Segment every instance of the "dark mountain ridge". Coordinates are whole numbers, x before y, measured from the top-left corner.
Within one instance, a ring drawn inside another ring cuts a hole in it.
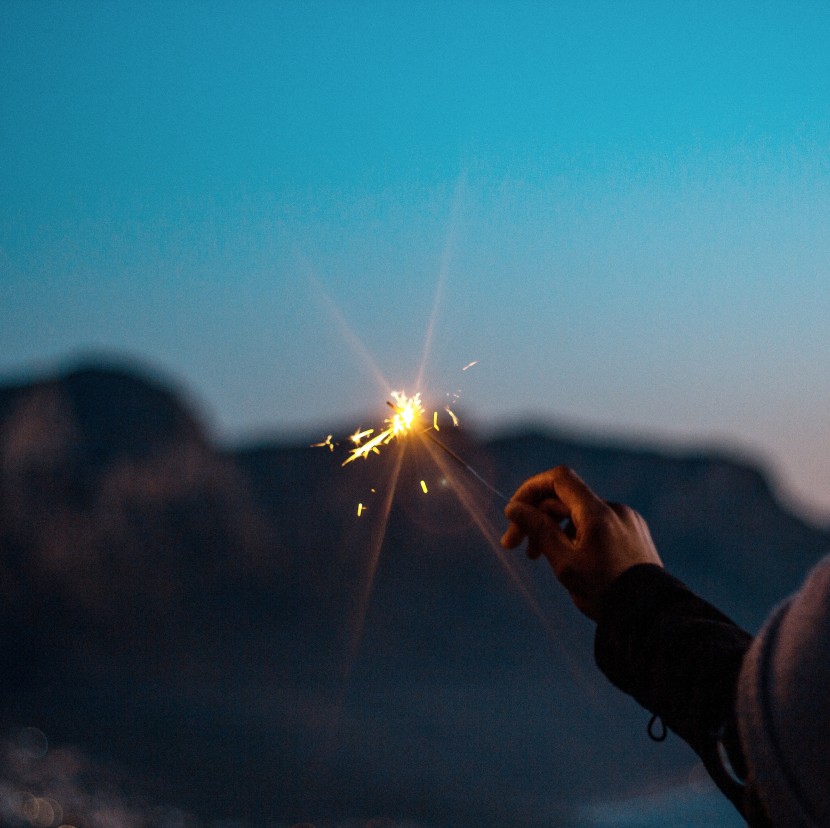
[[[608,687],[591,662],[591,625],[575,611],[547,568],[518,554],[499,559],[494,539],[504,524],[496,497],[440,453],[444,469],[414,445],[404,459],[382,546],[378,546],[396,448],[341,470],[339,458],[325,449],[271,443],[218,451],[195,416],[165,384],[130,369],[85,366],[50,379],[0,388],[0,592],[3,722],[8,732],[29,724],[88,756],[95,767],[114,768],[147,796],[176,805],[193,823],[286,826],[307,819],[318,825],[364,825],[373,816],[412,826],[455,826],[579,824],[579,805],[599,795],[622,795],[686,778],[696,759],[676,738],[658,748],[647,742],[644,711]],[[481,442],[461,429],[441,433],[442,439],[504,493],[535,472],[562,462],[574,467],[606,498],[630,503],[646,516],[667,567],[746,626],[755,630],[774,603],[797,586],[809,566],[830,548],[830,534],[802,523],[778,504],[761,473],[721,454],[684,456],[585,442],[530,430]],[[475,514],[472,518],[445,481],[464,487]],[[7,785],[27,783],[6,762]],[[521,581],[543,618],[541,623],[515,581]],[[78,822],[91,822],[82,805],[76,804]],[[368,511],[358,520],[355,506],[365,500]]]

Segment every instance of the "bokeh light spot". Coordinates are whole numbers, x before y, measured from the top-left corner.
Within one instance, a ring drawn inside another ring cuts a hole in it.
[[[19,733],[17,739],[17,745],[20,750],[27,759],[39,759],[44,757],[48,751],[48,740],[46,736],[42,731],[35,727],[24,727]]]

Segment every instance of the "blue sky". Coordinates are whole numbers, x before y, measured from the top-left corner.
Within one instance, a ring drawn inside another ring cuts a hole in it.
[[[716,444],[758,458],[802,509],[830,518],[830,56],[830,10],[824,3],[313,3],[55,3],[5,0],[0,7],[0,247],[0,374],[11,379],[93,352],[134,358],[187,387],[218,435],[234,441],[255,434],[304,435],[382,417],[384,396],[360,351],[365,347],[393,387],[409,387],[416,375],[430,318],[435,321],[423,392],[434,400],[461,389],[460,409],[469,424],[489,428],[530,420],[675,446]]]

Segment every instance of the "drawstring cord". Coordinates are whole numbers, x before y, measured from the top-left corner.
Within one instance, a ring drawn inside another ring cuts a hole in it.
[[[647,730],[648,735],[651,740],[659,743],[665,741],[667,737],[667,729],[665,724],[661,718],[656,714],[654,714],[648,723]],[[655,726],[659,724],[659,730],[655,730]]]

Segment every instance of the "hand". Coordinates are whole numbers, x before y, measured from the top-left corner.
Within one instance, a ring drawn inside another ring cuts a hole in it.
[[[510,524],[501,541],[503,548],[514,549],[527,537],[529,557],[534,558],[544,555],[550,563],[557,577],[569,592],[576,606],[588,617],[597,621],[602,599],[615,579],[632,566],[642,563],[662,564],[645,521],[636,511],[627,506],[602,500],[570,468],[559,466],[530,478],[521,485],[505,509]]]

